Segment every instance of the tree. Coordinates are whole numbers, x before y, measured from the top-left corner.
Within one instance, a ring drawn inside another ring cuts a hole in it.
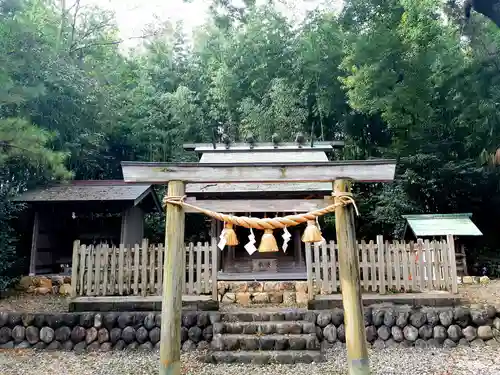
[[[465,14],[466,18],[470,18],[471,14],[471,10],[473,9],[477,12],[482,14],[488,18],[492,21],[500,28],[500,1],[496,0],[466,0],[464,6]]]

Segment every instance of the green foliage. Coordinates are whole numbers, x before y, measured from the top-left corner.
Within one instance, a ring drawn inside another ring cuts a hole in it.
[[[499,146],[500,60],[500,32],[495,25],[474,13],[467,23],[453,2],[398,0],[346,0],[340,15],[326,9],[310,12],[302,22],[291,22],[269,2],[244,1],[244,8],[231,1],[212,0],[210,19],[188,39],[179,25],[154,25],[154,34],[139,40],[137,49],[123,53],[114,15],[97,7],[82,6],[78,0],[70,9],[59,9],[60,3],[50,0],[0,0],[0,59],[0,254],[9,254],[15,236],[7,228],[15,210],[6,197],[21,190],[62,178],[99,179],[121,178],[121,160],[166,161],[196,161],[195,156],[182,150],[182,143],[218,141],[226,133],[234,141],[243,140],[248,133],[265,142],[276,132],[283,141],[291,141],[298,130],[319,140],[345,139],[347,143],[342,158],[398,157],[398,176],[394,184],[355,185],[360,207],[359,236],[372,240],[378,234],[401,236],[404,225],[401,214],[469,212],[486,236],[471,243],[472,248],[495,250],[500,238],[491,217],[500,210],[499,173],[492,160]],[[147,235],[160,241],[163,227],[160,217],[149,217]],[[335,220],[326,220],[327,227],[331,230]]]

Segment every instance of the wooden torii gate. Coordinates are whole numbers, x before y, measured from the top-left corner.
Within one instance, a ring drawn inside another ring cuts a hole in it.
[[[317,162],[305,163],[258,163],[236,164],[164,163],[122,162],[124,181],[132,183],[140,183],[168,184],[168,197],[184,197],[186,183],[279,183],[302,182],[333,182],[333,192],[344,193],[350,192],[350,181],[365,182],[388,182],[394,179],[396,164],[395,160],[370,160],[366,161]],[[184,250],[185,212],[180,204],[167,204],[166,220],[165,255],[164,265],[160,359],[160,375],[180,375],[181,367],[180,358],[183,266],[185,261]],[[349,374],[354,375],[366,375],[370,373],[360,289],[358,256],[353,204],[339,205],[335,208],[337,241],[339,249],[339,269],[344,311]]]

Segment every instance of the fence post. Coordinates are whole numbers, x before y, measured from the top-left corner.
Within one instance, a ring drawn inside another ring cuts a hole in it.
[[[379,294],[386,294],[385,269],[385,257],[384,240],[382,235],[377,235],[376,239],[377,245],[377,253],[379,276]]]
[[[185,246],[184,242],[185,220],[185,215],[184,210],[181,206],[167,202],[166,216],[165,259],[164,264],[163,283],[163,292],[161,322],[160,365],[159,375],[181,375],[181,369],[180,354],[181,336],[182,287],[183,275],[185,271]],[[167,195],[170,197],[182,197],[185,193],[185,184],[181,181],[169,181],[168,186]]]
[[[218,264],[218,248],[216,242],[216,238],[212,235],[211,242],[211,246],[212,258],[211,262],[212,266],[212,298],[214,301],[218,301],[218,280],[217,282],[218,272],[217,266]]]
[[[312,260],[312,247],[310,243],[305,243],[305,250],[306,260],[307,274],[308,296],[308,300],[313,300],[315,295],[314,285],[313,281]]]
[[[73,246],[72,263],[71,274],[72,272],[71,279],[71,297],[76,297],[77,293],[78,279],[79,271],[83,273],[83,268],[81,271],[79,270],[80,266],[79,262],[80,258],[79,253],[80,246],[80,242],[79,240],[75,240]],[[82,287],[81,284],[80,287]]]
[[[458,292],[457,272],[455,248],[454,237],[453,235],[447,235],[447,239],[449,251],[449,259],[451,270],[451,277],[452,293],[457,294]]]
[[[352,204],[345,205],[339,204],[335,210],[335,220],[338,246],[339,248],[339,269],[343,303],[345,314],[345,333],[347,349],[349,375],[370,375],[370,370],[366,340],[362,303],[360,288],[360,274],[358,256],[359,249],[356,237],[354,217],[354,208]],[[335,181],[333,185],[335,193],[346,193],[350,192],[349,181],[341,179]],[[335,203],[341,203],[340,198],[335,198]]]

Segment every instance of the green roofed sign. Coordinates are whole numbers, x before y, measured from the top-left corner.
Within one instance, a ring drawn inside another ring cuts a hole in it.
[[[472,221],[471,218],[472,214],[468,213],[463,214],[433,214],[411,215],[403,215],[414,234],[418,237],[444,236],[448,235],[463,236],[480,236],[483,234]]]

